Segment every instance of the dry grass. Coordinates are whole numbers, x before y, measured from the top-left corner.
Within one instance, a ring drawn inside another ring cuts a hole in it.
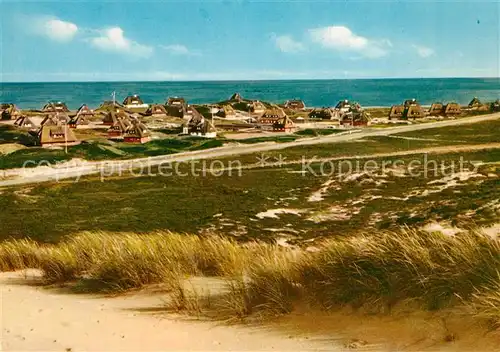
[[[322,244],[318,252],[309,252],[256,243],[240,245],[228,239],[216,236],[202,237],[161,232],[150,234],[129,234],[83,233],[57,245],[41,245],[25,240],[0,243],[0,267],[3,271],[27,268],[41,268],[48,283],[84,280],[92,280],[109,290],[120,291],[160,283],[170,290],[170,308],[198,315],[207,310],[216,310],[227,317],[242,318],[252,315],[270,314],[275,315],[291,313],[298,304],[306,304],[328,310],[347,306],[376,312],[389,311],[397,304],[410,302],[424,309],[440,309],[446,307],[468,307],[465,311],[496,324],[500,323],[500,242],[472,231],[452,237],[437,233],[431,234],[414,230],[403,229],[397,232],[384,232],[339,240],[330,240]],[[195,287],[186,288],[186,279],[195,276],[216,276],[225,282],[224,290],[215,294],[199,292]]]

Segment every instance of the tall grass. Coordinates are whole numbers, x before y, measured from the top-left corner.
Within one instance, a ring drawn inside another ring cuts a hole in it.
[[[397,232],[384,232],[360,235],[352,238],[327,240],[319,246],[317,251],[294,250],[272,245],[256,243],[238,244],[229,239],[216,236],[203,237],[162,232],[147,234],[112,234],[100,232],[79,234],[57,245],[42,245],[26,240],[0,243],[0,267],[3,271],[30,268],[41,268],[47,283],[92,280],[109,290],[120,291],[152,284],[163,284],[172,291],[173,304],[178,311],[184,309],[199,314],[205,301],[196,290],[185,291],[185,279],[192,276],[216,276],[225,282],[224,292],[217,292],[218,306],[214,299],[209,299],[212,305],[239,319],[256,313],[273,314],[285,314],[293,311],[298,304],[306,304],[327,310],[346,306],[386,312],[399,303],[410,301],[419,305],[424,309],[438,309],[454,306],[466,306],[471,314],[487,319],[498,325],[500,319],[500,242],[473,231],[454,236],[403,229]]]

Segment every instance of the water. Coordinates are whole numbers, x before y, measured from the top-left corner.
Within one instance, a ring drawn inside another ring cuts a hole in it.
[[[65,101],[70,109],[75,109],[84,103],[96,108],[103,100],[111,100],[111,91],[116,91],[117,100],[121,101],[128,95],[139,94],[146,103],[164,103],[169,96],[185,97],[189,102],[195,104],[217,102],[228,99],[234,92],[238,92],[245,98],[281,103],[288,99],[300,98],[310,107],[332,106],[342,99],[356,100],[363,106],[388,106],[401,103],[405,99],[416,98],[423,104],[430,104],[436,101],[455,101],[461,104],[467,104],[475,96],[484,101],[492,101],[500,98],[500,78],[451,78],[447,79],[374,79],[352,80],[299,80],[277,81],[234,81],[202,82],[79,82],[37,83],[0,83],[0,102],[14,103],[24,109],[39,109],[48,101]]]

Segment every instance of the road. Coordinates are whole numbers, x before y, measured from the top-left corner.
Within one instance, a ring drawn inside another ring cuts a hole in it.
[[[10,170],[6,170],[0,173],[0,187],[54,181],[65,179],[78,179],[83,176],[90,175],[116,176],[131,170],[140,169],[144,170],[155,166],[168,164],[229,157],[239,155],[261,153],[295,147],[329,143],[337,143],[361,139],[366,137],[381,136],[386,136],[399,133],[410,132],[434,128],[445,127],[495,120],[500,118],[500,113],[443,121],[383,128],[368,128],[349,133],[300,139],[292,142],[278,143],[260,143],[252,145],[232,145],[211,149],[151,157],[126,160],[118,160],[99,162],[83,162],[76,164],[67,163],[63,164]]]

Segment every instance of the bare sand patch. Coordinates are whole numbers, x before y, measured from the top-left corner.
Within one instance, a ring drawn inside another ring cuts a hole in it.
[[[426,225],[421,228],[422,230],[430,233],[435,232],[440,232],[445,235],[449,236],[453,236],[459,233],[464,232],[464,230],[457,227],[453,226],[448,223],[444,222],[433,222]]]
[[[360,208],[351,208],[343,207],[339,205],[330,207],[327,211],[321,211],[313,213],[307,220],[317,223],[328,221],[346,221],[351,219],[353,215],[359,214]]]
[[[307,201],[310,202],[318,202],[324,200],[324,198],[326,194],[331,187],[329,187],[337,181],[333,179],[331,179],[322,184],[320,189],[314,192],[309,196]],[[337,185],[336,189],[341,189]]]
[[[34,281],[26,281],[22,274],[5,273],[0,275],[0,285],[3,303],[2,316],[2,351],[9,351],[179,351],[340,351],[342,347],[333,345],[309,334],[306,338],[288,337],[275,329],[265,330],[247,326],[231,326],[200,321],[189,320],[177,315],[167,314],[165,304],[165,292],[138,292],[112,298],[92,295],[68,295],[34,286],[24,285]],[[197,287],[201,293],[216,289],[220,282],[207,282],[204,277],[202,284],[193,279],[189,284]]]
[[[256,214],[256,217],[260,219],[269,218],[274,218],[276,219],[280,217],[277,215],[284,214],[290,214],[299,216],[306,211],[302,209],[282,208],[279,208],[275,209],[270,209],[260,213]]]

